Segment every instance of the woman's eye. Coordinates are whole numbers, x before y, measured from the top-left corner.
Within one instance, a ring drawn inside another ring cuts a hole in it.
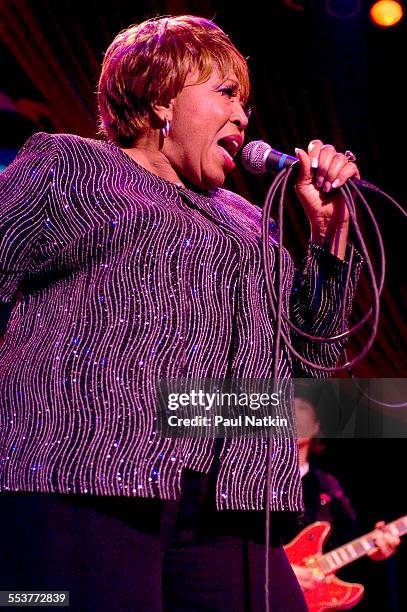
[[[224,94],[229,97],[235,97],[237,94],[237,92],[235,88],[231,87],[227,87],[220,89],[220,91],[223,95]]]

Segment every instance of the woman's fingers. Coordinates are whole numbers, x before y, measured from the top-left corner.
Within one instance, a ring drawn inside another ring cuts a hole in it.
[[[328,145],[323,145],[320,149],[318,161],[318,165],[316,169],[316,185],[317,187],[326,191],[324,188],[328,182],[329,170],[334,159],[336,154],[335,148],[331,145],[327,144]]]
[[[310,141],[308,148],[308,155],[311,163],[311,167],[315,170],[315,183],[318,188],[327,193],[333,188],[340,188],[350,177],[360,178],[359,170],[354,162],[350,162],[348,158],[345,154],[337,152],[334,146],[329,144],[324,144],[320,139]]]
[[[355,163],[351,162],[347,162],[340,171],[335,179],[333,179],[331,184],[333,188],[338,188],[342,186],[349,179],[353,177],[359,179],[360,179],[360,174],[358,168]]]
[[[297,178],[297,184],[311,184],[313,180],[312,170],[311,165],[311,160],[308,154],[303,150],[297,147],[295,150],[296,155],[300,162],[299,167]]]
[[[310,141],[310,142],[307,149],[308,150],[308,154],[311,160],[311,164],[312,168],[316,168],[318,167],[320,151],[323,145],[322,141],[317,139]]]

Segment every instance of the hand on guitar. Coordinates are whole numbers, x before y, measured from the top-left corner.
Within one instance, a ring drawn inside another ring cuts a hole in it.
[[[397,519],[386,525],[381,522],[376,524],[376,529],[326,553],[323,552],[323,546],[328,537],[331,530],[330,524],[325,521],[318,521],[306,527],[296,536],[292,542],[284,546],[285,551],[302,589],[310,612],[325,612],[329,610],[338,610],[349,609],[356,605],[363,596],[364,588],[362,584],[346,582],[338,578],[335,573],[347,565],[367,555],[376,560],[384,559],[393,554],[400,541],[399,536],[407,533],[407,515]]]
[[[302,590],[306,590],[311,589],[315,587],[317,583],[317,577],[314,570],[310,568],[292,564],[292,568],[294,572]]]
[[[400,539],[397,535],[393,534],[390,528],[385,525],[384,521],[381,521],[375,524],[375,530],[372,534],[377,547],[378,548],[367,554],[372,560],[379,561],[386,559],[395,553],[396,549],[400,543]]]

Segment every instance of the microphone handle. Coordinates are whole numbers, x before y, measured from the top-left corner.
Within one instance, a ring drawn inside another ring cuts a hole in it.
[[[268,154],[265,164],[268,171],[273,172],[280,172],[282,169],[289,168],[296,162],[298,161],[298,158],[289,155],[278,151],[274,149],[271,149]],[[371,183],[355,178],[351,178],[352,182],[357,186],[361,188],[374,188]],[[375,190],[379,190],[376,187]]]
[[[266,163],[265,161],[266,169],[269,171],[279,172],[283,169],[291,167],[294,163],[298,161],[298,158],[289,155],[278,151],[274,149],[270,149],[267,154]]]

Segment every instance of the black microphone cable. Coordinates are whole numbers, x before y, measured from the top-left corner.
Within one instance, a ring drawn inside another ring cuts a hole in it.
[[[352,200],[344,189],[343,193],[361,250],[366,260],[367,267],[373,290],[374,298],[372,309],[373,321],[371,333],[366,345],[359,355],[343,365],[331,367],[322,366],[307,359],[298,353],[291,343],[285,332],[281,329],[281,334],[290,351],[303,363],[312,368],[326,373],[343,371],[359,362],[366,354],[372,345],[377,330],[379,314],[379,296],[384,283],[384,266],[382,266],[380,282],[378,287],[371,261],[357,222],[355,208]],[[276,311],[274,304],[276,297],[272,280],[269,252],[268,237],[268,225],[271,209],[276,192],[282,182],[278,179],[287,175],[279,205],[278,217],[283,219],[283,205],[285,186],[288,179],[292,172],[292,167],[288,170],[282,170],[273,183],[266,197],[263,213],[262,230],[263,228],[262,252],[268,301],[272,314],[276,318]],[[356,326],[350,330],[328,338],[311,335],[294,325],[284,312],[282,317],[296,333],[312,341],[332,343],[348,337],[365,323],[370,316],[368,312]],[[282,248],[282,226],[280,226],[279,235],[279,249]],[[281,279],[278,285],[277,294],[281,292]],[[348,286],[345,286],[345,303],[347,296]],[[279,272],[281,276],[281,267]]]
[[[353,255],[353,246],[350,252],[347,274],[345,281],[341,317],[341,333],[331,337],[318,337],[305,332],[292,323],[282,308],[282,259],[281,255],[283,246],[283,211],[287,182],[293,170],[294,162],[289,168],[284,168],[278,173],[268,191],[262,213],[262,256],[268,302],[272,314],[275,319],[275,338],[273,354],[273,392],[277,391],[278,367],[281,351],[281,339],[283,339],[289,351],[299,359],[302,363],[327,375],[331,372],[346,371],[357,385],[351,368],[362,360],[370,349],[376,337],[380,310],[380,297],[384,284],[386,264],[383,240],[375,216],[359,188],[363,187],[381,194],[392,202],[403,215],[407,217],[407,213],[393,198],[376,186],[366,181],[349,181],[340,189],[349,212],[358,243],[365,259],[373,293],[373,304],[358,323],[345,332],[345,318]],[[301,355],[295,350],[282,327],[283,319],[294,332],[312,341],[330,343],[349,337],[358,331],[371,317],[372,320],[370,334],[365,346],[350,362],[344,349],[345,363],[334,367],[326,367],[312,362]],[[358,224],[355,205],[352,196],[351,187],[367,212],[373,226],[379,249],[379,277],[377,281],[369,254]],[[265,549],[265,582],[266,612],[270,612],[269,583],[270,568],[269,564],[270,528],[271,521],[270,511],[273,440],[269,438],[267,453],[267,467],[265,501],[266,505]],[[271,271],[269,245],[269,224],[272,205],[279,189],[281,189],[278,212],[278,247],[276,251],[276,275],[277,295],[274,288]],[[388,404],[374,400],[380,405],[388,407],[405,407],[407,403]],[[365,397],[369,397],[363,390]]]
[[[381,254],[381,259],[383,266],[383,275],[384,277],[385,263],[385,258],[383,240],[377,223],[374,215],[364,196],[356,184],[350,183],[351,190],[346,184],[344,187],[352,198],[351,188],[359,198],[370,218],[375,229],[376,236]],[[387,408],[404,408],[407,406],[407,402],[395,402],[391,403],[378,400],[368,394],[365,390],[361,388],[350,366],[347,371],[348,375],[358,390],[365,398],[379,406]],[[375,190],[386,198],[407,218],[407,214],[398,202],[387,193],[375,186]],[[344,355],[347,360],[347,352],[344,347]],[[344,327],[344,316],[341,323]]]

